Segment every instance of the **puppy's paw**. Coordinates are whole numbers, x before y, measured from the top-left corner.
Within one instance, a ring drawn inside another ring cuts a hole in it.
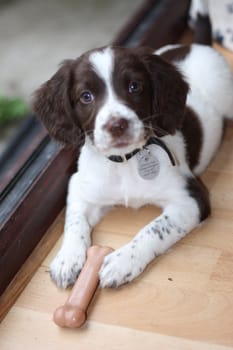
[[[131,246],[127,245],[122,248],[117,250],[105,257],[103,264],[99,273],[100,280],[100,284],[102,288],[107,287],[117,288],[123,284],[127,283],[131,281],[139,275],[143,270],[145,266],[139,257],[135,255],[135,253]]]
[[[80,246],[77,250],[64,249],[62,248],[52,262],[50,266],[50,274],[51,278],[56,285],[60,288],[65,289],[70,285],[74,284],[85,262],[86,258],[86,249],[80,250]]]

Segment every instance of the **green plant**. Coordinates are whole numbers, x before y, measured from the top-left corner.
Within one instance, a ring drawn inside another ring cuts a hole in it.
[[[9,122],[14,121],[16,121],[22,119],[28,112],[28,107],[24,101],[22,99],[18,98],[8,98],[0,94],[0,126],[2,126]]]

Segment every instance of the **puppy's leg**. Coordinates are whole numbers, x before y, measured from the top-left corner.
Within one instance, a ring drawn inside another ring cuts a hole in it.
[[[107,256],[104,261],[103,265],[100,272],[100,283],[102,287],[117,287],[136,278],[154,258],[163,253],[193,229],[209,214],[209,202],[206,198],[202,188],[195,181],[191,192],[186,191],[186,195],[181,194],[180,199],[176,198],[174,202],[166,206],[162,214],[142,229],[131,242]],[[205,209],[206,216],[202,215]]]
[[[82,198],[82,194],[80,190],[81,185],[79,181],[79,174],[75,173],[71,178],[69,185],[64,233],[62,245],[58,253],[50,265],[50,274],[52,279],[58,287],[65,288],[69,285],[75,284],[74,283],[83,266],[86,259],[86,252],[91,243],[91,231],[93,227],[105,213],[108,210],[105,208],[93,206]]]

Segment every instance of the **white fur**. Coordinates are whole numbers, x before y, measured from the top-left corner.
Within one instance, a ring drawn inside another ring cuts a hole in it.
[[[115,154],[115,153],[119,154],[119,150],[113,146],[111,136],[105,127],[108,122],[112,117],[116,118],[120,117],[126,119],[129,123],[129,131],[132,141],[133,148],[142,146],[144,132],[143,131],[143,125],[134,111],[129,108],[118,99],[114,91],[112,84],[112,76],[114,64],[114,60],[113,51],[109,48],[107,48],[102,51],[98,51],[91,54],[89,59],[95,71],[104,82],[107,89],[107,93],[106,100],[103,106],[99,111],[96,117],[94,132],[94,142],[99,151],[107,155]],[[132,151],[132,146],[129,148],[125,148],[121,150],[122,154]]]
[[[149,203],[163,208],[162,214],[140,230],[133,240],[126,245],[107,256],[100,272],[100,282],[103,287],[116,287],[137,277],[154,258],[165,251],[199,224],[199,211],[197,203],[188,193],[186,189],[186,176],[193,176],[186,162],[185,151],[185,143],[182,135],[179,131],[173,136],[167,136],[162,138],[180,164],[174,167],[171,163],[166,152],[160,147],[156,145],[149,145],[150,152],[159,160],[160,170],[156,178],[152,180],[144,180],[138,174],[136,157],[132,157],[128,162],[116,163],[109,160],[99,149],[112,152],[111,143],[111,138],[103,128],[110,115],[119,115],[131,121],[132,137],[136,144],[140,139],[141,122],[135,113],[119,101],[115,95],[111,80],[111,75],[114,57],[111,48],[91,55],[90,60],[96,72],[105,81],[108,91],[105,103],[97,115],[95,129],[95,145],[87,138],[80,155],[77,173],[73,175],[70,181],[68,198],[64,239],[61,249],[51,266],[51,275],[57,285],[64,288],[75,281],[77,275],[85,261],[87,248],[91,245],[90,233],[93,227],[107,211],[116,205],[122,205],[138,208]],[[195,170],[196,174],[202,172],[214,154],[219,144],[222,133],[222,124],[223,116],[232,114],[232,104],[230,94],[233,90],[233,80],[225,61],[214,50],[205,47],[193,46],[190,55],[183,61],[176,64],[183,73],[191,87],[187,103],[198,113],[204,132],[204,141],[200,163]]]
[[[221,140],[224,117],[233,117],[233,98],[232,93],[233,81],[232,72],[223,57],[210,47],[193,44],[192,47],[191,54],[186,57],[183,61],[175,63],[186,79],[191,88],[187,98],[187,105],[191,107],[196,113],[201,123],[204,134],[200,163],[194,170],[194,174],[200,174],[207,166],[215,154]]]
[[[208,0],[192,0],[191,5],[189,11],[190,17],[191,15],[192,20],[197,20],[198,14],[202,14],[200,15],[204,16],[208,15],[209,10],[208,7]]]

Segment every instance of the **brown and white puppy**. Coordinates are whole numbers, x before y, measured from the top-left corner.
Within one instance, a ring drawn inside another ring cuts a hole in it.
[[[138,208],[146,204],[153,204],[162,208],[162,214],[140,230],[132,241],[106,257],[100,272],[100,282],[102,287],[117,287],[136,278],[153,259],[164,252],[193,229],[210,214],[208,191],[196,176],[204,170],[214,155],[221,141],[224,117],[233,117],[233,80],[231,72],[224,59],[211,48],[197,45],[185,47],[175,45],[163,48],[154,53],[149,49],[140,48],[132,49],[116,47],[106,47],[89,51],[77,59],[65,61],[56,74],[37,91],[34,104],[36,113],[40,116],[52,137],[66,144],[76,147],[82,146],[78,164],[78,170],[71,178],[69,186],[64,237],[61,249],[51,265],[50,269],[52,278],[58,286],[64,288],[74,283],[85,261],[87,248],[91,245],[91,230],[103,215],[116,205],[122,205]]]

